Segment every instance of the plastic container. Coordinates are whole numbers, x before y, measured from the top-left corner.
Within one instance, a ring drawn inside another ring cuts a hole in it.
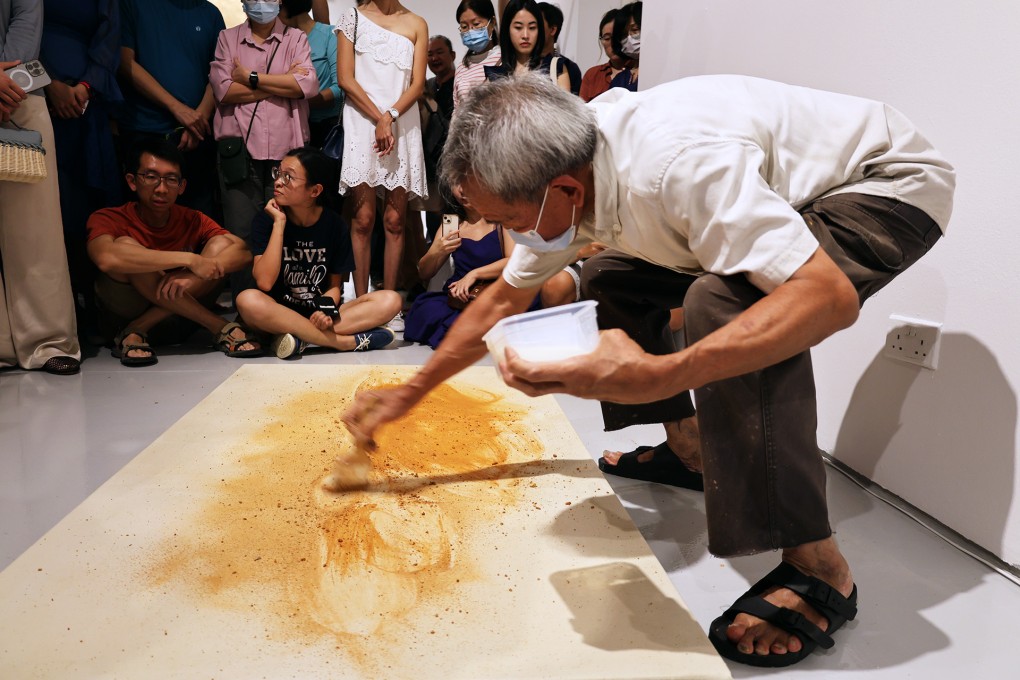
[[[483,336],[489,351],[497,362],[503,359],[505,348],[511,347],[525,360],[539,362],[555,361],[592,352],[598,344],[599,337],[595,309],[597,302],[589,300],[512,316],[502,319]]]

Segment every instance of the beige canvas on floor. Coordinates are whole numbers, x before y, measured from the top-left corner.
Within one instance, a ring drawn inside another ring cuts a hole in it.
[[[728,678],[727,671],[552,398],[529,399],[503,385],[491,367],[470,369],[423,401],[409,417],[381,431],[369,490],[331,495],[319,486],[334,456],[351,443],[338,417],[358,389],[396,383],[410,375],[411,367],[250,366],[241,369],[0,574],[0,666],[8,677],[435,678]]]

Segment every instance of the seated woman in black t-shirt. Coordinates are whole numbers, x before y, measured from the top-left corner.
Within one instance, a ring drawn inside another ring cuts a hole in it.
[[[396,292],[385,290],[373,291],[340,306],[342,277],[354,269],[349,227],[339,215],[324,206],[326,187],[335,187],[333,161],[311,146],[290,151],[273,171],[274,197],[252,222],[251,243],[254,256],[253,274],[257,287],[240,292],[236,301],[238,312],[249,326],[274,335],[273,350],[279,358],[297,356],[307,343],[343,351],[363,351],[385,347],[394,340],[393,331],[380,326],[394,317],[401,307],[401,298]]]

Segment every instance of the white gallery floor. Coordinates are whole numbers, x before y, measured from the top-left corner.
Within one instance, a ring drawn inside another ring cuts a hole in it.
[[[787,670],[760,670],[730,663],[734,678],[759,677],[855,680],[859,678],[947,680],[1012,677],[1015,672],[1015,623],[1011,607],[1020,607],[1020,589],[830,469],[829,492],[832,522],[841,545],[851,562],[860,591],[860,617],[836,634],[837,647]],[[273,357],[237,361],[197,347],[164,348],[157,366],[131,369],[123,367],[105,348],[84,362],[80,376],[57,377],[38,372],[5,371],[0,374],[0,567],[4,568],[244,363],[280,363]],[[706,553],[704,505],[699,493],[610,477],[610,481],[696,619],[705,628],[734,598],[777,563],[778,553],[723,560]],[[639,444],[657,444],[662,438],[661,427],[637,427],[614,433],[604,433],[597,404],[560,396],[559,403],[594,459],[606,448],[629,450]],[[305,354],[299,364],[421,364],[432,350],[399,342],[385,350],[361,354]]]

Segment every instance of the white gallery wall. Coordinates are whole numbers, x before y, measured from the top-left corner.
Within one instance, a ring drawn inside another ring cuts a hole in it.
[[[1020,485],[1017,478],[1017,388],[1020,378],[1020,255],[1020,98],[1016,75],[1020,57],[1020,4],[1004,0],[971,4],[945,0],[860,0],[852,3],[782,0],[776,2],[645,0],[641,88],[686,75],[740,73],[883,100],[906,113],[957,168],[959,182],[949,234],[923,260],[868,302],[857,325],[827,340],[814,351],[820,412],[819,445],[847,464],[1014,565],[1020,562]],[[944,324],[938,369],[931,372],[881,356],[892,313]]]

